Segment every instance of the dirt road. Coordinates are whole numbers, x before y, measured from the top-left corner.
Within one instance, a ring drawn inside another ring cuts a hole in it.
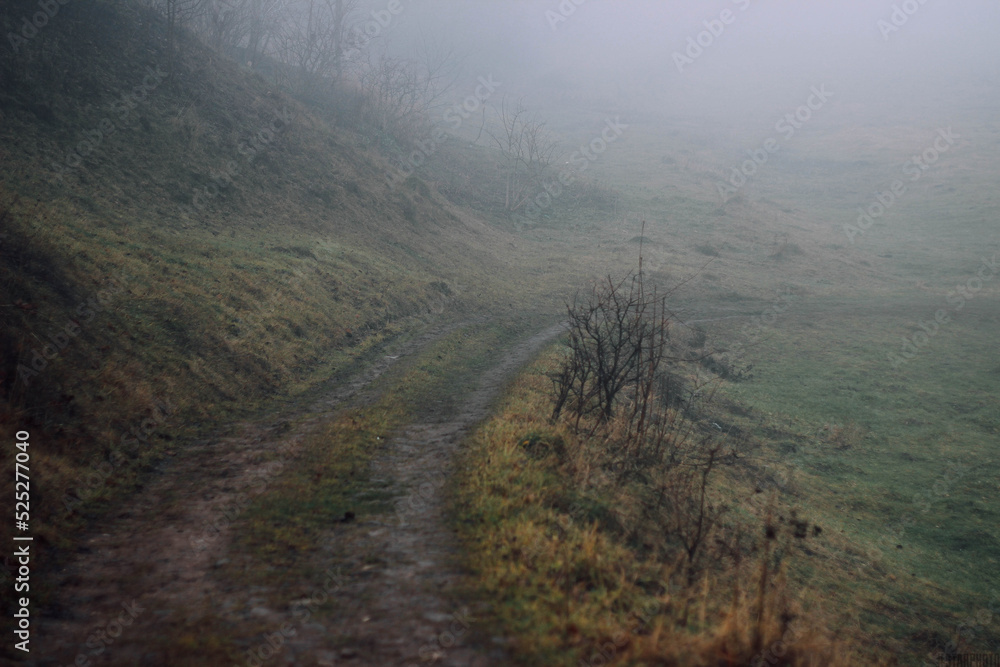
[[[318,423],[343,406],[365,399],[362,391],[399,359],[404,359],[463,324],[453,324],[428,331],[393,352],[301,413],[316,415],[303,420],[289,414],[265,423],[245,423],[233,437],[198,444],[155,475],[148,485],[97,532],[87,536],[78,554],[60,574],[55,603],[42,618],[34,664],[51,665],[166,664],[179,664],[164,657],[162,645],[173,633],[197,635],[200,625],[240,633],[236,612],[247,592],[230,590],[212,574],[231,557],[228,522],[206,539],[204,534],[192,535],[192,528],[212,521],[254,477],[266,473],[259,452],[276,448],[291,452]],[[298,622],[290,610],[255,606],[250,612],[256,626],[279,628],[288,623],[293,631],[257,653],[260,664],[329,665],[491,665],[491,650],[473,640],[473,611],[455,601],[453,589],[461,577],[454,537],[446,525],[442,490],[457,444],[486,413],[506,381],[561,328],[553,326],[512,348],[499,364],[482,376],[477,390],[466,397],[457,413],[423,415],[392,438],[384,455],[373,462],[372,483],[389,483],[400,498],[396,513],[353,523],[338,531],[338,543],[329,547],[348,562],[325,589],[337,604],[337,623]],[[256,664],[250,653],[237,664]]]

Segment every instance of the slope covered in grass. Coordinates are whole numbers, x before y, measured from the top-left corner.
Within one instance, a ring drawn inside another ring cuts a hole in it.
[[[520,280],[508,268],[510,243],[503,233],[455,209],[415,176],[394,189],[385,178],[387,163],[368,147],[366,138],[337,127],[336,121],[288,97],[275,86],[182,35],[174,57],[164,47],[162,18],[143,10],[100,2],[65,4],[38,35],[23,45],[0,44],[0,156],[0,437],[8,443],[20,429],[32,438],[32,531],[42,548],[68,545],[72,531],[141,481],[159,458],[176,454],[195,433],[204,438],[239,416],[274,407],[322,380],[340,377],[373,355],[381,343],[438,318],[457,318],[499,303],[508,308]],[[0,11],[5,35],[34,4],[14,1]],[[4,479],[3,493],[13,494],[12,479]],[[5,470],[13,454],[3,448]]]

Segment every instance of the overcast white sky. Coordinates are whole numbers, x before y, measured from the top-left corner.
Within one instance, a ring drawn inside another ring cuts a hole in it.
[[[650,104],[674,103],[712,115],[727,113],[738,107],[752,113],[787,107],[790,97],[823,82],[846,96],[880,106],[906,105],[915,94],[925,106],[930,99],[946,105],[979,104],[1000,88],[1000,0],[837,0],[587,0],[577,7],[571,0],[400,0],[404,8],[387,33],[400,47],[419,34],[436,43],[453,42],[466,56],[468,74],[494,73],[511,92],[529,92],[556,82],[571,82],[582,90],[619,91],[630,99],[648,100]],[[673,58],[726,10],[731,21],[709,44],[681,73]],[[891,25],[895,6],[916,11],[886,39],[878,21]],[[560,14],[560,4],[576,9],[553,29],[549,12]],[[372,9],[384,8],[390,0],[368,0]]]

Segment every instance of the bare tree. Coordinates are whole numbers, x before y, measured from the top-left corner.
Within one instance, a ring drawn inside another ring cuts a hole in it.
[[[197,28],[216,49],[224,47],[240,50],[252,68],[259,64],[261,57],[267,54],[271,39],[280,31],[291,4],[290,0],[207,0],[207,5]]]
[[[424,47],[419,61],[383,55],[379,56],[370,55],[368,62],[359,75],[366,120],[371,126],[400,140],[409,141],[421,130],[430,113],[439,103],[453,83],[452,73],[456,62],[452,51],[442,51]]]
[[[323,85],[335,86],[343,75],[348,54],[356,49],[351,36],[352,26],[350,16],[357,6],[357,0],[307,0],[290,13],[280,32],[276,37],[278,58],[286,65],[293,68],[297,76],[296,87],[299,93],[305,95],[313,94]]]
[[[243,26],[242,3],[238,0],[206,0],[204,9],[197,18],[196,29],[204,35],[210,45],[217,49],[229,46],[234,46],[240,41]]]
[[[260,59],[267,51],[270,41],[280,29],[280,12],[286,3],[281,0],[249,0],[244,6],[244,29],[247,57],[251,67],[256,69]]]
[[[158,10],[164,15],[166,23],[166,37],[168,53],[168,78],[173,79],[175,70],[177,33],[180,26],[195,20],[205,11],[208,0],[145,0],[146,5]]]
[[[348,53],[356,49],[350,36],[351,32],[351,24],[348,18],[356,8],[358,0],[334,0],[332,8],[332,34],[335,41],[334,73],[335,81],[339,82],[343,78]]]
[[[422,109],[422,89],[420,73],[412,61],[383,55],[372,59],[359,76],[363,93],[366,117],[369,123],[378,130],[392,134],[398,134],[402,126],[418,116]]]
[[[578,431],[582,417],[594,415],[598,423],[607,423],[614,415],[624,389],[629,389],[630,420],[642,431],[647,423],[657,376],[666,354],[670,326],[665,296],[657,296],[655,289],[647,294],[641,269],[617,281],[608,276],[592,288],[586,299],[575,298],[567,307],[570,355],[554,377],[557,396],[552,418],[556,419],[567,405],[574,416]]]
[[[728,508],[711,497],[710,490],[710,477],[720,460],[725,444],[723,440],[713,440],[709,435],[696,440],[690,438],[678,442],[679,446],[672,452],[673,459],[651,469],[647,475],[647,483],[640,486],[646,498],[639,526],[643,523],[652,523],[656,530],[662,530],[680,546],[685,556],[688,584],[693,583],[706,547]]]
[[[498,166],[504,187],[504,210],[513,212],[524,206],[541,187],[545,171],[551,163],[556,145],[546,132],[545,123],[531,117],[521,101],[511,107],[504,98],[496,112],[499,125],[487,131],[498,151]]]

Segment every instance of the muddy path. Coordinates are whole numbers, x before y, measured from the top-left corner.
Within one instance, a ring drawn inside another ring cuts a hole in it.
[[[102,524],[81,537],[77,552],[55,576],[56,595],[42,612],[29,665],[69,665],[78,660],[88,665],[121,664],[162,664],[147,648],[151,637],[162,638],[172,632],[188,632],[194,620],[189,611],[202,609],[227,595],[211,575],[214,568],[227,557],[229,523],[218,521],[240,492],[268,472],[261,455],[274,448],[292,454],[309,432],[339,409],[366,400],[365,389],[396,363],[457,329],[479,320],[437,324],[398,344],[390,344],[381,356],[345,381],[321,393],[319,398],[261,421],[248,421],[232,429],[233,436],[197,441],[174,459],[166,459],[151,475],[144,488],[104,518]]]
[[[243,423],[229,437],[199,442],[152,474],[147,486],[82,539],[78,552],[57,575],[55,600],[44,610],[35,637],[39,638],[28,665],[180,664],[165,658],[163,644],[218,628],[219,622],[239,636],[246,590],[231,590],[213,571],[230,560],[228,522],[215,521],[251,481],[269,473],[262,454],[276,450],[292,453],[312,430],[340,409],[373,400],[366,388],[395,364],[472,321],[438,325],[389,350],[371,366],[306,406],[260,421]],[[471,649],[468,610],[458,609],[448,593],[460,577],[454,537],[446,526],[441,489],[457,444],[486,413],[505,382],[560,328],[553,327],[519,344],[481,378],[479,388],[465,399],[457,413],[424,415],[395,436],[384,455],[373,463],[372,482],[388,483],[401,496],[397,511],[381,519],[337,527],[336,541],[328,550],[342,554],[335,585],[328,587],[338,609],[336,623],[296,623],[289,609],[270,609],[262,605],[248,610],[255,625],[277,628],[290,621],[296,630],[260,664],[330,665],[491,664],[487,652]],[[210,524],[217,527],[209,533],[200,528]]]
[[[360,667],[436,665],[454,667],[476,667],[505,663],[501,638],[491,638],[476,627],[478,609],[456,599],[455,591],[463,577],[456,537],[447,525],[445,489],[457,447],[476,425],[488,416],[489,409],[504,387],[541,347],[564,330],[563,325],[554,325],[521,342],[504,356],[501,362],[481,376],[477,388],[450,414],[427,415],[424,421],[411,423],[391,439],[387,452],[374,462],[371,482],[377,484],[389,482],[401,492],[394,512],[338,531],[337,550],[343,559],[329,593],[339,611],[336,624],[327,628],[307,627],[289,646],[288,664],[347,664]]]

